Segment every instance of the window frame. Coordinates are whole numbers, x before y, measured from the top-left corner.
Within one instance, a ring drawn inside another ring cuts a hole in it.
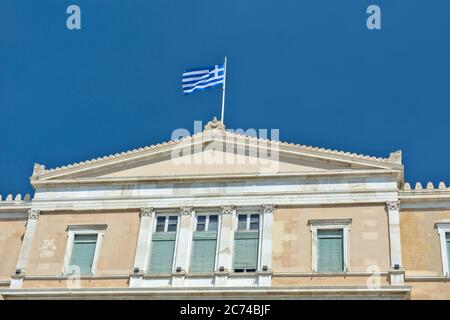
[[[441,256],[442,266],[443,276],[446,277],[450,276],[450,271],[448,252],[446,236],[448,234],[450,234],[450,222],[443,222],[439,223],[436,223],[436,228],[437,226],[438,233],[440,240],[440,244]]]
[[[327,272],[319,272],[318,269],[318,230],[342,230],[343,236],[343,268],[342,272],[337,273],[345,273],[349,271],[350,267],[350,253],[349,242],[351,219],[312,219],[307,222],[310,226],[310,229],[312,237],[311,264],[311,268],[313,273],[329,273]]]
[[[249,274],[256,273],[260,272],[261,268],[262,240],[263,231],[262,233],[263,221],[263,214],[258,209],[246,208],[242,210],[236,212],[235,217],[235,225],[233,233],[233,237],[231,267],[231,272],[235,274]],[[235,232],[258,232],[257,258],[256,269],[255,271],[247,271],[245,270],[241,272],[236,272],[234,267],[235,257],[235,249],[234,245],[235,237]],[[246,230],[238,230],[239,222],[239,215],[247,215],[246,222]],[[254,230],[250,230],[251,215],[258,215],[258,229]]]
[[[91,271],[90,275],[84,275],[80,274],[81,277],[91,276],[96,274],[98,262],[100,254],[101,245],[106,229],[107,225],[91,225],[87,226],[81,225],[69,225],[67,229],[67,241],[65,254],[63,266],[63,274],[68,276],[73,275],[73,273],[69,273],[70,269],[70,262],[72,257],[72,253],[74,245],[75,235],[96,235],[97,237],[92,264]]]
[[[155,215],[155,221],[153,227],[152,233],[170,233],[174,232],[177,234],[176,237],[177,239],[179,229],[180,219],[179,214],[173,213],[160,213]],[[175,216],[177,219],[176,231],[168,231],[169,219],[170,216]],[[156,231],[158,217],[165,217],[164,230],[165,231]]]
[[[158,275],[159,273],[149,271],[151,263],[152,249],[155,234],[166,233],[175,233],[174,250],[172,260],[172,264],[170,273],[173,273],[175,270],[177,252],[179,236],[181,218],[179,213],[176,213],[172,211],[168,212],[163,211],[155,213],[154,218],[154,222],[152,228],[149,249],[146,254],[145,267],[145,273],[152,275]],[[175,231],[168,231],[169,217],[174,215],[177,219],[177,225]],[[164,231],[156,231],[158,217],[165,217]]]
[[[190,268],[191,268],[192,257],[194,240],[194,233],[199,232],[216,232],[216,241],[214,258],[214,262],[213,273],[218,269],[220,240],[222,219],[222,215],[218,212],[208,211],[207,212],[203,211],[196,211],[194,216],[193,227],[191,235],[191,239],[190,252],[188,256],[188,272],[194,274],[201,274],[205,272],[192,272]],[[205,225],[205,231],[197,230],[198,216],[206,216]],[[217,216],[217,230],[213,231],[209,230],[210,216]],[[211,272],[206,272],[209,273]]]
[[[220,227],[220,223],[221,225],[220,218],[220,214],[216,213],[206,213],[200,212],[195,214],[194,227],[193,233],[194,232],[210,232],[209,228],[210,216],[217,216],[217,230],[214,231],[217,232],[219,235]],[[197,230],[198,218],[200,216],[206,216],[205,225],[205,230],[201,231],[202,230]]]
[[[251,212],[247,213],[237,213],[236,216],[236,227],[235,231],[243,231],[252,232],[256,231],[261,232],[262,218],[262,217],[261,213],[258,212],[254,213]],[[246,215],[246,228],[247,229],[243,230],[238,229],[239,225],[239,216],[243,216],[241,215]],[[251,221],[251,216],[253,215],[257,215],[258,217],[258,229],[250,229]]]

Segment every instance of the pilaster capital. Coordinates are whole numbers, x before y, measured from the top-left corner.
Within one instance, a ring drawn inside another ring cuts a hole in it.
[[[228,205],[230,206],[221,206],[221,213],[224,215],[228,214],[232,214],[234,210],[234,206],[232,205]]]
[[[263,204],[262,206],[262,210],[264,214],[274,214],[275,210],[275,205],[273,204]]]
[[[194,207],[190,206],[182,206],[184,207],[180,207],[180,211],[181,215],[193,215],[194,211]]]
[[[28,211],[28,219],[39,219],[40,214],[40,210],[37,210],[31,209],[29,210]]]
[[[153,207],[145,207],[140,209],[140,217],[154,217],[155,211]]]
[[[388,201],[387,200],[386,205],[389,211],[398,210],[400,209],[400,201],[398,200],[396,201]]]

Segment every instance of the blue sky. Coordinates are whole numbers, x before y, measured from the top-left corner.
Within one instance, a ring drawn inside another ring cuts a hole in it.
[[[280,140],[377,156],[388,156],[390,152],[401,149],[404,156],[406,181],[450,181],[450,136],[449,132],[450,110],[450,0],[340,0],[285,0],[281,1],[253,0],[202,1],[130,0],[49,0],[35,1],[1,0],[0,8],[0,194],[32,192],[28,180],[35,161],[50,168],[168,140],[175,128],[193,129],[193,120],[207,121],[220,114],[221,90],[217,88],[185,97],[180,87],[183,69],[221,63],[225,54],[229,57],[225,122],[228,128],[280,128]],[[371,4],[380,5],[382,12],[382,29],[373,31],[366,29],[366,8]],[[81,7],[82,29],[69,31],[66,27],[66,9],[72,3]]]

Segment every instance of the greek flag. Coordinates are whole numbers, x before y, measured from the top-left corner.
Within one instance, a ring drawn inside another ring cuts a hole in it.
[[[191,69],[186,70],[183,74],[182,79],[182,83],[183,93],[186,95],[190,94],[198,90],[204,90],[208,88],[216,86],[224,83],[224,65],[222,64],[206,67]]]

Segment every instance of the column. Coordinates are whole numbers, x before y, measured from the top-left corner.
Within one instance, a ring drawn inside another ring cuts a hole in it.
[[[271,284],[272,271],[271,267],[272,253],[272,237],[273,217],[275,210],[275,204],[263,204],[262,207],[262,214],[261,239],[260,260],[259,267],[258,285],[263,286],[270,286]]]
[[[391,263],[390,268],[390,281],[391,285],[404,285],[404,271],[402,261],[401,241],[400,228],[400,215],[399,211],[400,207],[400,201],[387,201],[386,204],[388,212],[389,233],[390,251],[390,259]]]
[[[189,267],[189,261],[192,243],[192,239],[194,227],[194,216],[195,212],[193,207],[180,207],[180,219],[178,235],[177,242],[177,247],[175,253],[175,271],[172,277],[172,286],[184,286],[184,282],[187,271]]]
[[[10,288],[21,288],[23,283],[24,278],[28,259],[33,243],[33,239],[35,234],[40,213],[39,210],[30,209],[28,212],[28,219],[23,240],[21,249],[16,267],[16,271],[11,279]]]
[[[234,206],[221,206],[221,225],[218,237],[219,245],[218,245],[217,268],[218,269],[215,273],[215,277],[214,282],[215,286],[225,286],[228,278],[228,276],[232,269],[232,256],[233,252],[234,232],[234,224],[236,213]]]
[[[142,281],[144,277],[147,267],[148,262],[150,255],[152,234],[155,217],[155,210],[151,207],[146,208],[141,208],[140,217],[140,224],[137,244],[134,262],[133,271],[130,275],[129,287],[137,287],[141,286]]]

